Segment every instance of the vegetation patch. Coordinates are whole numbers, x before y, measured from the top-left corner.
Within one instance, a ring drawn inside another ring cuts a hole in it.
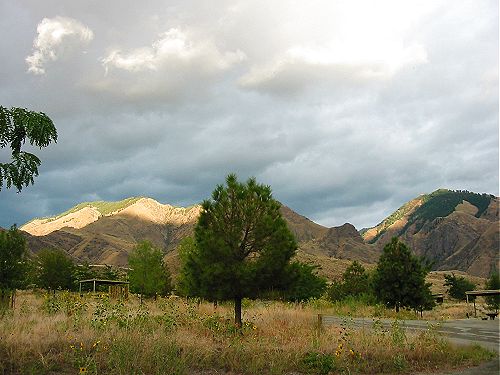
[[[457,206],[465,200],[477,208],[476,217],[480,217],[488,207],[491,200],[495,196],[488,194],[483,194],[475,193],[464,190],[455,191],[444,189],[439,189],[430,194],[421,195],[422,204],[414,210],[414,201],[410,201],[399,208],[387,218],[377,225],[378,231],[376,235],[367,243],[375,243],[387,230],[392,225],[406,216],[408,216],[408,220],[404,227],[399,231],[398,235],[402,234],[415,223],[415,232],[417,232],[428,222],[440,217],[445,217],[451,214]]]
[[[480,217],[488,207],[493,196],[488,194],[480,194],[467,191],[453,191],[444,189],[440,189],[424,197],[424,203],[416,209],[409,219],[407,223],[400,233],[404,233],[412,224],[416,223],[415,232],[418,232],[426,222],[431,221],[438,217],[445,217],[449,215],[455,210],[456,206],[465,200],[477,207],[478,211],[475,216]]]
[[[72,293],[55,293],[61,307],[55,310],[46,310],[45,296],[23,291],[17,298],[17,306],[0,320],[0,373],[17,374],[83,373],[92,374],[188,374],[194,371],[222,371],[245,374],[277,374],[290,373],[313,374],[343,373],[360,374],[387,373],[403,373],[469,366],[493,358],[492,353],[478,346],[456,347],[441,338],[433,326],[418,334],[405,331],[397,320],[390,328],[384,328],[375,318],[372,326],[361,329],[355,328],[348,317],[340,324],[319,329],[315,324],[316,313],[327,312],[334,305],[327,302],[295,303],[244,300],[243,328],[239,329],[233,322],[233,304],[221,303],[215,308],[213,304],[195,299],[181,299],[161,298],[140,303],[139,298],[133,297],[127,302],[112,301],[104,294],[87,294],[82,298]],[[387,314],[394,314],[394,310],[387,310]]]
[[[95,208],[101,215],[105,216],[110,214],[124,209],[135,203],[143,197],[132,197],[119,201],[113,202],[103,201],[83,202],[78,204],[66,211],[57,215],[52,217],[46,217],[37,219],[39,220],[45,220],[49,222],[53,221],[70,214],[78,211],[84,208],[89,207]],[[30,221],[37,220],[34,219]]]

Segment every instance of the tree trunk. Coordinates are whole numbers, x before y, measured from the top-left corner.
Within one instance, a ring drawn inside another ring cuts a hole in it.
[[[8,308],[9,306],[8,294],[5,290],[1,289],[0,290],[0,311],[4,308]]]
[[[398,313],[400,309],[400,305],[398,301],[395,306],[396,310],[396,313]]]
[[[242,320],[241,315],[242,317],[242,312],[241,308],[242,298],[238,296],[234,298],[234,302],[235,308],[234,313],[235,311],[234,319],[235,317],[235,325],[239,328],[243,327],[242,326]]]

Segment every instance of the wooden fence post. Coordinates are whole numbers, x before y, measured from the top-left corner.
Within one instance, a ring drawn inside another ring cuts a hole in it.
[[[318,314],[317,322],[317,326],[318,334],[319,335],[322,329],[323,325],[323,314]]]

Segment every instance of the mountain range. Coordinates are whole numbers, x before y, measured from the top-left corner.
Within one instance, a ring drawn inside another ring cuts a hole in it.
[[[353,260],[357,260],[367,265],[375,264],[384,246],[392,236],[397,236],[406,242],[415,253],[433,261],[435,270],[460,270],[476,276],[486,276],[499,265],[499,236],[498,197],[462,191],[439,190],[430,194],[419,196],[404,205],[376,226],[359,231],[351,224],[328,228],[314,222],[283,205],[280,211],[296,237],[299,247],[296,258],[318,264],[325,276],[337,273]],[[77,261],[87,261],[93,264],[127,265],[128,254],[139,241],[148,240],[164,251],[166,260],[175,273],[179,266],[177,247],[183,238],[192,234],[201,209],[199,205],[183,208],[160,203],[150,198],[138,197],[116,202],[84,202],[54,217],[32,220],[21,227],[26,236],[29,249],[35,253],[43,248],[61,248]]]

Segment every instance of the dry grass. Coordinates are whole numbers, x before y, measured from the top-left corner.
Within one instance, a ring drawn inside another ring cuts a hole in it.
[[[161,299],[157,301],[149,301],[141,308],[135,298],[124,304],[111,303],[105,298],[86,296],[82,301],[74,294],[59,294],[55,301],[30,293],[23,293],[18,296],[16,309],[7,313],[0,321],[0,374],[78,374],[80,367],[88,374],[160,374],[219,373],[247,374],[322,373],[382,373],[409,372],[476,364],[483,360],[490,358],[491,354],[479,348],[455,348],[430,331],[417,335],[410,335],[396,325],[389,331],[377,330],[357,331],[349,325],[348,319],[344,324],[320,330],[315,326],[315,315],[326,307],[319,309],[317,305],[298,306],[273,302],[245,302],[243,310],[245,324],[241,332],[232,325],[232,307],[228,304],[219,305],[216,310],[212,304],[193,301]]]

